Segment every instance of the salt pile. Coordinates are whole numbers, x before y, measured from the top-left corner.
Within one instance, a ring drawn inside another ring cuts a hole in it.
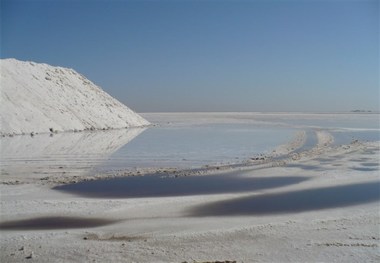
[[[149,122],[115,99],[82,75],[71,69],[51,66],[46,64],[19,61],[15,59],[1,59],[0,64],[1,79],[0,92],[0,107],[1,121],[0,134],[5,135],[54,132],[55,131],[74,131],[124,128],[146,126]]]

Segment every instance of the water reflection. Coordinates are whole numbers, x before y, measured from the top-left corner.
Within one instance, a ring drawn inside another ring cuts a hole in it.
[[[143,132],[146,128],[133,128],[129,129],[124,129],[104,131],[69,133],[61,133],[52,135],[44,134],[33,136],[18,136],[1,138],[1,154],[0,163],[3,176],[4,175],[23,172],[21,168],[27,168],[26,174],[42,172],[45,169],[58,168],[81,169],[80,173],[87,172],[96,165],[102,162],[108,157]]]
[[[206,204],[194,208],[189,211],[189,215],[198,217],[213,216],[255,215],[290,213],[332,208],[343,207],[362,204],[380,200],[380,182],[375,181],[366,183],[346,185],[331,187],[310,189],[274,194],[267,194],[240,198]]]

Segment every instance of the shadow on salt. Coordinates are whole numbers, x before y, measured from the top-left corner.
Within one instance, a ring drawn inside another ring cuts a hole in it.
[[[345,185],[330,187],[309,189],[283,193],[258,195],[222,201],[214,202],[192,208],[188,211],[188,215],[196,217],[219,216],[257,215],[293,213],[316,210],[337,208],[363,204],[373,202],[378,202],[380,199],[380,182],[375,181],[366,183]]]
[[[378,171],[379,169],[378,167],[374,168],[366,167],[353,167],[351,168],[352,170],[361,171],[369,172],[374,171]]]
[[[61,229],[84,228],[90,228],[103,226],[118,222],[119,221],[114,220],[95,218],[69,217],[58,216],[54,217],[40,217],[27,219],[8,221],[0,223],[0,230],[42,230]]]

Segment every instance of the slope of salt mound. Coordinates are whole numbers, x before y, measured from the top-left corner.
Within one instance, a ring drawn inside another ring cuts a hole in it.
[[[71,69],[30,62],[24,62],[13,59],[1,59],[0,64],[1,80],[0,91],[0,107],[1,121],[0,134],[20,134],[34,132],[40,133],[53,131],[62,131],[96,129],[110,129],[136,127],[148,125],[149,122],[115,99],[82,75]]]

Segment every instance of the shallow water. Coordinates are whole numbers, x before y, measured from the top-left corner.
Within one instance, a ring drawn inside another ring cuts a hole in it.
[[[255,178],[240,176],[236,172],[223,175],[193,176],[176,177],[152,175],[129,177],[89,181],[55,187],[54,189],[70,193],[88,197],[107,198],[130,198],[153,197],[177,196],[198,195],[210,194],[233,193],[246,192],[279,187],[294,184],[301,183],[309,178],[303,177],[263,177]]]
[[[85,174],[90,171],[97,165],[101,165],[111,155],[121,147],[129,142],[145,130],[142,128],[134,128],[132,129],[125,129],[105,131],[72,133],[46,134],[32,136],[24,136],[6,137],[0,139],[0,159],[1,175],[5,177],[9,175],[22,173],[24,171],[26,177],[33,173],[39,174],[50,173],[58,173],[64,170],[67,173],[71,172],[77,175]]]
[[[133,129],[108,131],[73,133],[63,133],[51,135],[43,134],[32,137],[28,136],[18,136],[10,138],[1,138],[1,146],[0,164],[4,175],[11,173],[23,167],[30,168],[28,172],[41,173],[44,167],[59,169],[63,168],[85,172],[102,172],[111,170],[128,169],[139,167],[148,168],[174,167],[183,168],[193,168],[211,164],[238,162],[259,154],[269,152],[281,144],[285,144],[292,139],[296,130],[287,128],[260,127],[249,124],[214,124],[176,127],[152,127],[148,129]]]
[[[203,165],[232,162],[235,162],[240,159],[244,160],[262,153],[267,153],[276,148],[278,145],[287,143],[292,139],[295,133],[295,129],[286,128],[260,127],[256,125],[246,124],[206,124],[202,125],[173,127],[154,127],[147,130],[133,141],[129,143],[113,154],[110,159],[102,168],[107,169],[111,168],[118,169],[129,167],[177,167],[184,168],[199,167]]]

